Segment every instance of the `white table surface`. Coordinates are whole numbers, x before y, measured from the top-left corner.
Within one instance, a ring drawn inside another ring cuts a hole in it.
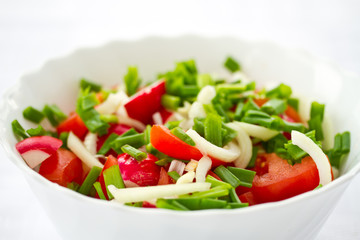
[[[194,1],[184,0],[177,3],[173,1],[110,1],[92,2],[83,0],[79,1],[22,1],[16,0],[10,1],[0,0],[0,95],[24,73],[39,67],[48,59],[66,54],[78,47],[99,45],[115,39],[134,39],[149,35],[176,36],[189,33],[210,36],[230,35],[254,39],[266,39],[289,46],[305,49],[316,55],[328,58],[348,70],[360,74],[360,4],[356,1],[228,1]],[[60,239],[54,227],[41,207],[35,196],[30,190],[21,173],[7,158],[1,148],[0,158],[0,239]],[[360,176],[356,176],[316,239],[321,240],[341,239],[346,240],[360,239]]]

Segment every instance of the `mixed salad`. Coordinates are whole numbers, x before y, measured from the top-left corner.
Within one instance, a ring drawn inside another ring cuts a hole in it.
[[[88,196],[105,200],[113,200],[133,207],[162,208],[178,210],[227,209],[239,208],[286,199],[308,191],[314,190],[332,181],[338,174],[339,167],[350,150],[350,132],[335,134],[333,148],[323,148],[324,136],[328,137],[323,126],[325,105],[314,101],[309,108],[311,118],[307,121],[298,113],[301,100],[293,97],[291,87],[281,84],[269,90],[259,87],[242,72],[240,64],[229,56],[223,65],[230,71],[229,78],[220,79],[208,74],[199,74],[194,60],[177,63],[174,70],[157,75],[157,81],[144,85],[136,67],[130,65],[122,83],[109,89],[86,79],[81,79],[79,94],[73,110],[68,116],[55,104],[46,104],[41,111],[31,106],[22,111],[25,118],[38,126],[25,130],[16,119],[12,123],[12,129],[19,141],[15,147],[29,166],[48,180]]]

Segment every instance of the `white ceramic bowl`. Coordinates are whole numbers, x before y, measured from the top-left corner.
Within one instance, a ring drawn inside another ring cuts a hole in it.
[[[317,59],[301,51],[289,49],[265,42],[253,42],[231,38],[206,38],[191,36],[177,38],[148,38],[137,41],[117,41],[98,48],[81,49],[68,56],[47,62],[40,70],[25,76],[6,92],[1,105],[0,134],[1,142],[11,161],[20,168],[63,239],[151,239],[182,239],[187,236],[196,239],[224,239],[228,237],[234,239],[313,239],[333,209],[350,181],[360,169],[359,157],[360,125],[360,100],[356,95],[360,86],[359,78],[348,73],[325,61]],[[109,86],[121,82],[128,65],[139,65],[141,76],[147,80],[152,80],[158,72],[173,69],[174,62],[192,58],[196,59],[200,72],[223,73],[222,63],[228,54],[240,60],[245,71],[253,78],[261,84],[274,81],[287,83],[299,93],[325,103],[336,132],[350,130],[352,135],[352,148],[348,160],[342,168],[340,177],[317,191],[309,192],[287,200],[234,210],[212,210],[189,212],[180,212],[161,209],[141,209],[123,206],[114,202],[108,202],[86,197],[48,181],[27,166],[15,149],[15,140],[10,125],[12,119],[17,119],[27,128],[32,126],[22,118],[22,110],[29,105],[40,108],[46,103],[55,103],[67,112],[73,111],[78,89],[78,81],[82,76]]]

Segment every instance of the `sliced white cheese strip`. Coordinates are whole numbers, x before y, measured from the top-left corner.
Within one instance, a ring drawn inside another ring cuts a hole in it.
[[[269,129],[264,127],[252,124],[241,122],[233,122],[235,123],[239,126],[250,136],[261,139],[263,141],[268,141],[279,133],[278,131]]]
[[[331,168],[331,166],[327,157],[318,145],[315,143],[308,137],[304,134],[293,130],[291,133],[291,137],[292,143],[300,148],[311,156],[315,163],[317,167],[319,174],[320,181],[319,184],[325,185],[332,181]]]
[[[133,202],[148,201],[154,199],[168,197],[185,194],[204,191],[209,190],[211,185],[210,183],[205,182],[203,183],[198,183],[176,184],[162,185],[145,187],[141,187],[118,189],[114,185],[109,185],[108,188],[111,193],[114,197],[116,201],[123,203]]]
[[[71,132],[70,132],[68,137],[67,144],[70,150],[82,161],[90,168],[94,167],[92,166],[97,166],[102,168],[103,166],[99,161],[99,160],[94,157],[86,148],[82,142],[76,135]]]

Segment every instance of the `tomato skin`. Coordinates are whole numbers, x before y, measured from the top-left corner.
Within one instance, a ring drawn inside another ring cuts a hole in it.
[[[80,184],[82,181],[82,172],[83,174],[82,164],[81,160],[73,153],[63,148],[59,148],[56,152],[44,161],[41,165],[39,170],[39,174],[51,181],[57,183],[62,186],[67,187],[68,184],[74,181]]]
[[[78,114],[74,113],[73,113],[64,121],[57,127],[57,131],[59,135],[63,132],[68,132],[72,131],[75,135],[81,139],[83,139],[88,131],[87,127]]]
[[[185,160],[190,160],[192,159],[196,160],[200,160],[203,156],[199,150],[195,147],[188,144],[184,142],[170,132],[171,131],[164,126],[160,125],[154,125],[151,130],[150,135],[150,141],[154,148],[165,154],[174,158]]]
[[[252,100],[256,103],[254,104],[258,105],[260,108],[268,101],[270,100],[267,98],[256,98]]]
[[[270,154],[263,154],[258,157],[256,166],[254,169],[257,173],[254,179],[251,191],[258,202],[270,202],[282,200],[289,198],[314,189],[319,185],[319,174],[315,163],[310,156],[304,158],[301,163],[294,164],[293,166],[289,165],[286,160],[280,158],[274,153]]]
[[[110,168],[110,167],[118,164],[118,159],[111,155],[109,155],[100,174],[99,177],[98,181],[100,182],[102,190],[107,200],[108,198],[109,200],[107,193],[105,184],[104,179],[103,173],[106,169]]]
[[[287,105],[287,107],[285,111],[285,114],[295,122],[302,123],[302,121],[300,116],[296,110],[292,107],[289,105]]]

